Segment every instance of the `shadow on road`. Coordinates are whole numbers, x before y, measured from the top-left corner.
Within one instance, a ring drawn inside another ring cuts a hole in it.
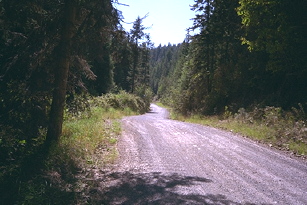
[[[229,200],[223,195],[201,195],[189,194],[189,190],[192,186],[207,183],[212,183],[210,179],[186,176],[181,176],[177,174],[165,175],[158,173],[137,174],[128,172],[121,173],[113,173],[103,179],[101,187],[108,186],[104,188],[91,189],[89,204],[164,204],[206,204],[211,205],[215,204],[226,205],[239,205],[239,203]]]
[[[153,111],[149,111],[146,113],[151,114],[160,114],[157,112]]]

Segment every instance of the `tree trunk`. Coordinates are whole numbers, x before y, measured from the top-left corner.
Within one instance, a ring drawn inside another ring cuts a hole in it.
[[[58,56],[57,61],[58,66],[54,70],[55,79],[54,86],[53,96],[49,119],[49,123],[46,141],[47,143],[54,142],[58,141],[62,132],[63,116],[65,104],[66,92],[67,82],[70,63],[70,58],[71,40],[75,32],[74,25],[75,17],[76,13],[76,9],[74,5],[74,0],[66,0],[65,3],[64,15],[62,31],[61,40],[60,40]]]

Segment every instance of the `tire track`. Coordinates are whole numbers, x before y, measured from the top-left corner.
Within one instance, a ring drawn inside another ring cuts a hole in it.
[[[120,158],[116,168],[109,174],[110,183],[115,180],[113,176],[116,172],[116,182],[106,190],[102,191],[108,204],[128,204],[132,202],[136,204],[295,204],[302,205],[307,204],[307,166],[306,162],[291,158],[281,153],[231,133],[204,126],[176,121],[167,119],[168,114],[166,110],[153,104],[152,111],[144,115],[124,118],[122,122],[123,128],[123,134],[118,146]],[[113,189],[118,192],[121,187],[125,199],[118,200],[115,196],[109,197]],[[126,175],[130,176],[131,183],[124,180]],[[157,188],[151,191],[147,190],[153,186]],[[143,187],[143,191],[135,188],[139,186]],[[123,184],[127,185],[126,189],[122,188]],[[167,185],[166,181],[172,184]]]

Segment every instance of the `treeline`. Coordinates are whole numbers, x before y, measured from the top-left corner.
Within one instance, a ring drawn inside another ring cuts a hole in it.
[[[204,0],[196,2],[191,8],[195,11],[196,15],[192,29],[198,29],[199,33],[186,39],[184,43],[177,45],[159,46],[151,51],[151,87],[166,103],[170,104],[178,111],[184,114],[194,113],[207,114],[213,114],[223,112],[226,106],[236,112],[240,107],[265,106],[273,106],[285,108],[297,107],[299,102],[306,107],[307,97],[307,42],[305,36],[307,29],[306,5],[304,1],[298,0],[294,1],[286,0],[279,1],[273,0],[262,1],[258,0]]]
[[[143,19],[138,17],[134,23],[133,28],[128,32],[124,30],[121,24],[122,14],[115,7],[117,1],[108,0],[96,1],[63,0],[55,1],[45,1],[30,0],[26,1],[8,0],[1,0],[0,5],[0,153],[0,167],[6,169],[5,165],[18,162],[31,153],[40,145],[48,142],[57,142],[61,134],[63,118],[66,111],[79,112],[87,106],[85,99],[94,96],[98,96],[111,92],[118,92],[122,90],[136,94],[143,97],[148,90],[149,80],[149,51],[151,44],[149,35],[145,33],[145,28],[142,24]]]

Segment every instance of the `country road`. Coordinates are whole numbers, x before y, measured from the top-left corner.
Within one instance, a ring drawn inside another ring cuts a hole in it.
[[[171,120],[167,118],[168,112],[164,109],[153,104],[151,106],[152,111],[144,115],[127,117],[122,120],[123,134],[118,144],[120,159],[113,169],[108,172],[101,183],[100,195],[102,204],[216,204],[227,205],[252,204],[270,204],[307,205],[307,162],[292,157],[234,134],[209,127]]]

